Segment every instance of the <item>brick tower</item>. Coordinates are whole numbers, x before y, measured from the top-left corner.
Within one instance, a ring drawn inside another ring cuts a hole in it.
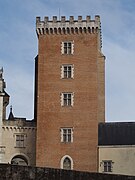
[[[35,97],[35,118],[37,121],[37,134],[36,157],[36,165],[41,166],[57,168],[70,169],[85,171],[97,171],[97,163],[98,159],[97,155],[98,135],[98,122],[105,122],[105,106],[104,83],[105,85],[104,76],[104,57],[101,51],[101,44],[100,17],[96,15],[93,21],[88,15],[84,21],[80,15],[76,21],[73,16],[70,16],[69,20],[66,20],[65,16],[61,16],[61,20],[57,20],[55,15],[51,21],[47,16],[42,22],[38,16],[36,22],[36,28],[38,39],[38,55],[36,58]]]

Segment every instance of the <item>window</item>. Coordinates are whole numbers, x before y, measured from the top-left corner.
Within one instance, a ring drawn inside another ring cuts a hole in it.
[[[73,142],[73,128],[61,128],[61,142],[70,143],[68,142]]]
[[[73,41],[68,41],[66,42],[62,42],[61,49],[61,53],[64,54],[69,54],[67,55],[73,54],[74,49],[74,45]]]
[[[103,169],[104,167],[103,171],[106,172],[112,172],[112,161],[110,160],[105,160],[107,161],[103,161]]]
[[[63,106],[67,106],[68,107],[73,106],[73,98],[74,94],[72,93],[62,93],[61,96],[61,105]]]
[[[69,170],[73,170],[73,159],[68,155],[66,155],[62,157],[60,164],[60,168],[63,169]]]
[[[20,134],[18,135],[16,135],[16,147],[24,147],[24,135]]]
[[[20,165],[27,166],[28,165],[28,161],[26,157],[21,155],[17,155],[13,157],[11,161],[11,164],[16,165]]]
[[[73,65],[62,65],[61,70],[61,78],[68,79],[69,78],[73,78],[73,68],[74,70]]]
[[[63,162],[63,169],[70,170],[71,170],[71,160],[67,157],[66,157]]]

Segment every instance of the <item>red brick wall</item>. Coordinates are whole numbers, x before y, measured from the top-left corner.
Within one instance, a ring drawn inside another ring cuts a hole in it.
[[[97,34],[81,34],[59,35],[39,35],[38,71],[37,112],[37,131],[36,164],[38,166],[52,167],[56,168],[60,168],[60,164],[61,158],[65,155],[69,155],[73,160],[73,170],[90,171],[97,171],[97,155],[98,133],[98,70],[97,63],[98,55]],[[73,143],[60,143],[60,127],[73,127]],[[74,107],[61,107],[60,100],[60,92],[74,92]],[[62,64],[74,64],[74,79],[61,79],[61,72],[60,68]],[[69,41],[74,40],[74,55],[61,55],[61,41]]]

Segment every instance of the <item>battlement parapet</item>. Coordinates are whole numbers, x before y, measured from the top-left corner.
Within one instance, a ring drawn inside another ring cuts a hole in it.
[[[82,16],[78,16],[78,20],[74,20],[74,16],[70,16],[68,21],[65,16],[61,16],[61,20],[58,20],[57,16],[53,16],[52,20],[49,20],[49,17],[44,17],[44,18],[43,22],[40,17],[36,17],[36,31],[38,36],[41,35],[45,35],[62,34],[72,34],[89,33],[98,33],[100,43],[100,47],[102,46],[101,29],[100,15],[96,15],[94,21],[93,19],[92,21],[90,16],[86,16],[86,19],[84,20],[83,21]]]
[[[43,34],[54,34],[59,33],[57,34],[66,33],[71,33],[83,32],[84,30],[85,34],[87,32],[93,33],[91,32],[98,32],[99,29],[100,31],[100,18],[97,14],[95,17],[95,20],[91,20],[91,17],[89,16],[86,17],[86,20],[84,20],[83,21],[82,16],[78,16],[78,20],[74,20],[74,16],[70,16],[69,21],[68,19],[67,21],[65,16],[61,16],[61,20],[57,20],[57,16],[53,16],[52,20],[49,20],[49,17],[44,17],[44,21],[41,21],[40,17],[37,17],[36,20],[36,27],[37,33],[38,35]]]

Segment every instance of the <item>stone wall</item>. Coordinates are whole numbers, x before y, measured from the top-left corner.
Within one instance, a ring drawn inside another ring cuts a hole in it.
[[[74,171],[69,171],[58,169],[47,168],[43,168],[24,166],[20,166],[5,164],[0,164],[0,180],[125,180],[129,179],[130,180],[134,180],[135,178],[135,176],[128,176],[114,175],[95,173],[84,172]]]

